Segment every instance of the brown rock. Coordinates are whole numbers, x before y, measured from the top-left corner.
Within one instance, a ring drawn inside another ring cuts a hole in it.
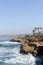
[[[35,57],[37,53],[37,52],[36,48],[37,50],[37,48],[35,44],[30,44],[24,43],[22,46],[21,44],[20,53],[26,54],[28,53],[32,53]]]

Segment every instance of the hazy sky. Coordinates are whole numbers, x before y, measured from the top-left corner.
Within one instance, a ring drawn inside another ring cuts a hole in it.
[[[0,0],[0,34],[24,34],[32,32],[32,29],[35,27],[41,27],[39,26],[43,27],[43,0]]]

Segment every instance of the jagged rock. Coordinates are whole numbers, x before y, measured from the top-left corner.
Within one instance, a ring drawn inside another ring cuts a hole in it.
[[[12,39],[9,41],[14,42],[20,42],[20,40],[16,40]]]
[[[32,53],[35,57],[37,53],[37,52],[36,48],[37,50],[37,48],[36,44],[29,44],[26,43],[22,44],[20,49],[20,53],[25,54]]]
[[[15,40],[13,39],[9,40],[12,42],[15,42]]]
[[[42,56],[43,54],[43,46],[38,46],[38,48],[36,44],[31,44],[25,43],[23,44],[22,44],[20,49],[20,53],[25,54],[31,53],[32,54],[35,56]]]

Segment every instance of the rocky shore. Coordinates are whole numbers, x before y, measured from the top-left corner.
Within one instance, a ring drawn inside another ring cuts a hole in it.
[[[19,40],[11,39],[10,42],[22,42]]]
[[[26,38],[25,39],[25,40],[23,44],[21,44],[20,51],[20,53],[25,54],[31,53],[33,56],[37,57],[37,56],[41,57],[41,61],[43,64],[43,36],[32,36],[29,38],[30,37]]]
[[[28,54],[29,53],[33,54],[33,56],[42,56],[43,54],[43,46],[38,46],[38,48],[36,44],[29,44],[25,43],[21,45],[20,49],[20,53],[24,54]]]
[[[42,59],[43,60],[43,36],[39,36],[29,35],[31,36],[27,35],[24,37],[20,37],[15,40],[13,39],[9,41],[14,42],[20,42],[24,44],[21,44],[20,51],[21,54],[26,54],[30,53],[34,56],[40,56]],[[43,61],[41,62],[43,63]]]
[[[31,53],[35,56],[37,56],[41,55],[39,56],[43,55],[43,36],[39,36],[29,35],[31,36],[27,35],[26,36],[21,38],[17,38],[16,40],[12,39],[9,41],[14,42],[20,42],[24,44],[21,44],[20,51],[20,53],[24,54]]]

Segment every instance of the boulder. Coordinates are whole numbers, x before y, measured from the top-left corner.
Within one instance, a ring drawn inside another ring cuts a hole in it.
[[[13,39],[9,40],[12,42],[15,42],[15,40]]]
[[[24,43],[25,44],[21,44],[20,51],[20,53],[24,54],[28,54],[29,53],[33,54],[33,56],[43,56],[43,46],[38,46],[38,48],[36,44],[32,44]]]
[[[20,40],[11,39],[10,41],[13,42],[20,42]]]
[[[37,53],[37,48],[36,44],[31,44],[23,43],[25,44],[21,44],[20,51],[20,53],[25,54],[32,53],[35,57]]]

